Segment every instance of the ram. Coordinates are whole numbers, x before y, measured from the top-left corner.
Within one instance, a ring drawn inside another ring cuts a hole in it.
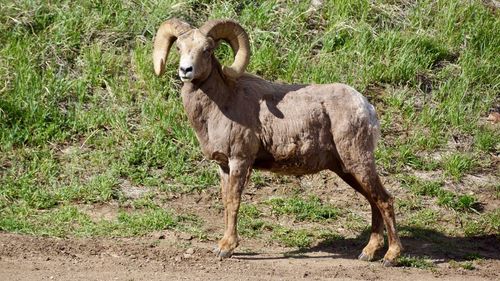
[[[154,42],[153,59],[155,73],[159,76],[164,72],[166,60],[174,41],[180,54],[178,73],[184,84],[181,91],[183,104],[190,123],[193,127],[205,156],[218,163],[221,183],[221,195],[224,207],[225,232],[214,252],[221,258],[230,257],[238,245],[237,218],[243,189],[249,180],[252,169],[260,169],[288,175],[300,175],[316,173],[323,170],[331,170],[370,202],[372,214],[371,237],[359,256],[360,260],[373,260],[376,251],[382,248],[384,243],[384,224],[387,231],[389,246],[383,261],[386,266],[393,265],[402,250],[401,244],[396,231],[393,198],[384,188],[376,171],[374,151],[379,134],[379,123],[373,106],[358,91],[341,83],[318,85],[283,84],[271,82],[244,72],[250,58],[249,36],[237,22],[229,20],[210,20],[198,29],[178,19],[172,18],[163,23],[157,32]],[[222,66],[213,53],[221,40],[228,42],[235,55],[232,66]]]

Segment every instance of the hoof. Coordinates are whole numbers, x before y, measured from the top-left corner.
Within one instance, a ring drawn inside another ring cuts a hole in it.
[[[382,261],[383,266],[386,267],[392,267],[396,265],[395,261],[394,260],[390,260],[384,259]]]
[[[358,257],[359,260],[366,261],[372,261],[374,259],[373,256],[371,256],[362,252]]]
[[[224,259],[225,258],[230,258],[232,256],[233,252],[233,251],[222,250],[218,247],[214,247],[213,252],[219,259],[220,260]]]

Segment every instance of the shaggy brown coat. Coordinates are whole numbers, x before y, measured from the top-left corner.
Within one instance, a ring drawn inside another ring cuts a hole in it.
[[[391,265],[400,254],[402,247],[396,232],[392,198],[382,185],[375,168],[374,151],[379,134],[379,125],[374,108],[359,92],[344,84],[308,85],[289,85],[269,82],[259,77],[244,73],[244,67],[249,62],[240,59],[239,64],[244,64],[243,70],[237,73],[240,65],[232,64],[238,70],[229,73],[221,66],[213,54],[219,40],[228,40],[238,56],[238,46],[245,45],[235,39],[247,38],[238,24],[230,21],[234,35],[230,32],[221,38],[212,38],[204,28],[194,29],[175,19],[165,24],[170,27],[174,24],[183,25],[183,33],[170,35],[176,37],[181,59],[179,74],[184,82],[182,89],[182,100],[189,120],[195,131],[205,157],[216,161],[220,167],[222,198],[225,209],[224,216],[226,230],[215,251],[220,258],[230,256],[238,245],[237,228],[237,215],[243,190],[248,181],[252,169],[261,169],[283,174],[300,175],[309,174],[328,169],[336,173],[351,186],[367,198],[372,208],[372,228],[370,240],[358,258],[371,261],[384,242],[383,233],[385,223],[389,239],[389,248],[384,258],[384,265]],[[159,30],[155,44],[155,66],[157,74],[161,74],[163,67],[159,59],[164,63],[170,47],[162,46]],[[209,22],[210,27],[225,24],[229,21]]]

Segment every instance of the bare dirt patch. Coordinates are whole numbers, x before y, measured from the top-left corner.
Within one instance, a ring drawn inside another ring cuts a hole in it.
[[[204,279],[233,280],[296,280],[300,279],[323,280],[335,278],[342,280],[408,280],[413,278],[420,280],[496,280],[500,264],[497,258],[481,260],[474,270],[466,270],[452,267],[444,262],[431,270],[404,268],[384,268],[377,262],[370,263],[357,261],[351,247],[356,241],[343,242],[338,245],[322,245],[303,252],[291,252],[279,247],[256,247],[260,243],[252,242],[255,251],[241,250],[228,260],[218,261],[209,250],[213,243],[196,241],[186,242],[171,231],[157,237],[147,237],[128,239],[60,239],[0,233],[0,279],[5,280],[200,280]],[[422,244],[423,249],[430,245]]]

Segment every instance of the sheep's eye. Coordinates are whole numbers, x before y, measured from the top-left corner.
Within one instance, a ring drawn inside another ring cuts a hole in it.
[[[177,51],[181,51],[180,50],[179,46],[176,46]]]

